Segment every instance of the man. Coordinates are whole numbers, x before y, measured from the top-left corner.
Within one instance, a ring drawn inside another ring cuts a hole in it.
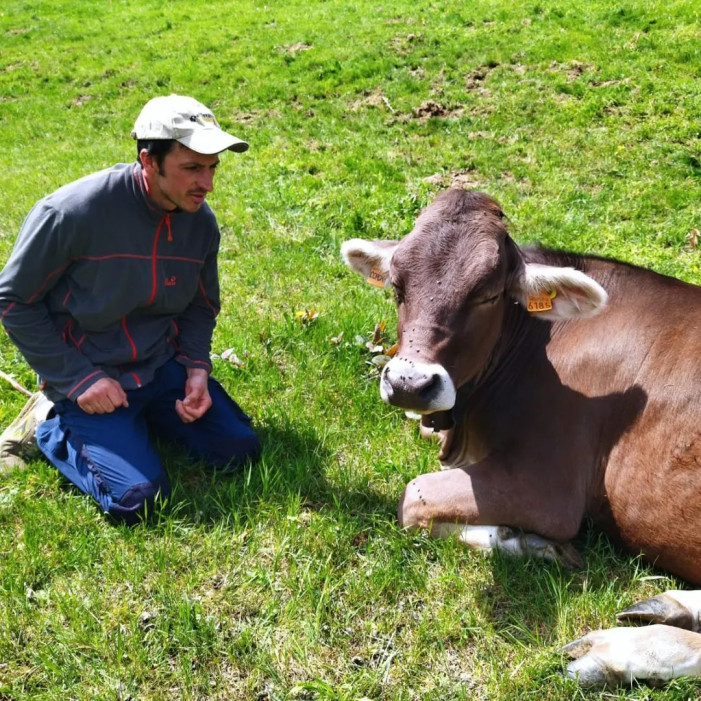
[[[136,522],[157,496],[166,497],[170,490],[168,478],[150,440],[150,434],[178,443],[193,457],[225,470],[257,457],[261,446],[248,418],[210,375],[210,343],[219,307],[217,256],[220,236],[216,220],[205,199],[211,190],[221,151],[245,152],[249,144],[223,131],[210,110],[192,98],[172,94],[148,101],[138,118],[131,136],[137,140],[138,163],[120,164],[63,187],[37,203],[24,222],[10,259],[0,274],[0,316],[8,334],[41,379],[43,392],[33,396],[18,418],[0,437],[0,459],[8,465],[18,464],[26,457],[34,437],[42,453],[78,488],[95,498],[105,511],[121,521]]]

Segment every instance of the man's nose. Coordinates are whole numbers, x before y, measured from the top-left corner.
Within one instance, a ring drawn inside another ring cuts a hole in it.
[[[214,188],[213,183],[214,177],[214,173],[209,171],[205,171],[200,174],[200,178],[198,180],[198,184],[204,191],[211,192]]]

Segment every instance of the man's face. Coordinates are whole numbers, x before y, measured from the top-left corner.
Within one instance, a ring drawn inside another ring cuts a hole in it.
[[[200,154],[176,142],[173,149],[166,155],[161,166],[143,150],[140,155],[149,195],[159,206],[168,211],[178,208],[187,212],[194,213],[200,208],[208,193],[212,191],[215,171],[219,163],[218,154],[208,155]]]

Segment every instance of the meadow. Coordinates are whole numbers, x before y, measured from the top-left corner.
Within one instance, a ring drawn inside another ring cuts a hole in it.
[[[504,0],[357,0],[158,2],[151,0],[4,0],[0,9],[0,263],[6,260],[24,217],[38,198],[83,175],[137,157],[130,131],[141,106],[153,96],[177,92],[210,104],[223,127],[251,143],[247,154],[225,154],[210,201],[223,232],[220,259],[223,308],[213,342],[214,373],[251,416],[265,443],[261,463],[233,477],[219,478],[167,446],[162,447],[175,493],[135,529],[114,525],[42,460],[0,478],[0,699],[217,699],[366,701],[432,699],[701,699],[701,680],[678,680],[659,690],[648,686],[585,692],[561,674],[565,663],[557,648],[590,630],[615,624],[615,612],[640,599],[685,584],[616,549],[587,523],[575,542],[586,560],[583,571],[483,554],[398,529],[395,513],[403,487],[415,475],[438,468],[436,445],[419,440],[417,424],[379,400],[377,367],[366,342],[389,346],[397,339],[392,294],[364,284],[339,258],[340,243],[351,237],[396,239],[409,232],[418,213],[443,187],[459,186],[484,190],[501,202],[515,240],[611,256],[701,285],[701,6],[694,0],[566,0],[511,2]],[[35,377],[4,333],[0,335],[0,370],[33,389]],[[0,387],[0,428],[8,425],[26,399],[4,382]]]

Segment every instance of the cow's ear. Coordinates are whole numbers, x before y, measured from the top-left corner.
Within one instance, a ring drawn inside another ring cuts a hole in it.
[[[341,253],[344,260],[349,267],[362,275],[368,283],[380,287],[389,286],[389,271],[391,259],[398,243],[397,241],[384,241],[380,240],[372,241],[361,239],[350,239],[342,244]]]
[[[526,263],[515,278],[512,292],[518,301],[533,315],[550,320],[562,320],[591,317],[599,313],[606,307],[608,296],[605,290],[594,280],[582,272],[570,267],[560,267]]]

